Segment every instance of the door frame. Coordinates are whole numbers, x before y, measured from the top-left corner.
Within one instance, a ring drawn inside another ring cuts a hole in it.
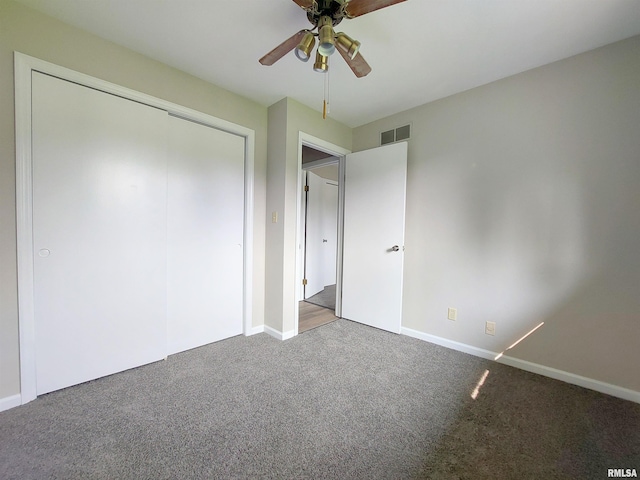
[[[304,226],[302,196],[305,179],[304,171],[302,167],[302,149],[304,145],[339,158],[338,229],[336,288],[337,295],[336,302],[336,316],[340,317],[341,313],[342,259],[342,246],[344,186],[345,156],[351,151],[299,130],[298,141],[298,180],[296,200],[297,223],[296,228],[296,289],[294,297],[294,336],[298,335],[299,321],[299,308],[298,304],[302,294],[302,285],[304,269],[304,253],[302,247],[302,230]],[[313,162],[317,167],[319,162]]]
[[[32,152],[31,136],[32,114],[31,94],[32,90],[32,72],[36,71],[166,111],[168,114],[218,129],[245,138],[244,186],[243,305],[243,335],[252,335],[253,301],[254,174],[255,132],[248,128],[179,105],[20,53],[14,53],[16,154],[16,198],[19,342],[20,350],[20,403],[24,404],[37,398],[36,381],[35,322],[34,307],[34,264],[33,225]]]

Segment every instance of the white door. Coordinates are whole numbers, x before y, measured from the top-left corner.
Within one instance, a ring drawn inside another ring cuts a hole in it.
[[[242,333],[244,186],[244,138],[176,117],[169,117],[168,226],[168,309],[168,342],[170,354],[196,347]]]
[[[346,155],[345,171],[344,228],[342,298],[342,317],[395,333],[400,333],[402,312],[403,266],[407,156],[407,144],[404,142]]]
[[[306,299],[315,295],[324,289],[324,266],[323,243],[323,217],[324,209],[323,205],[324,189],[324,179],[310,171],[307,171],[307,184],[308,188],[306,202],[305,258],[305,276],[307,283],[304,289],[304,298]]]
[[[33,73],[32,109],[34,278],[37,395],[161,359],[166,352],[166,112],[39,73]]]
[[[323,247],[323,255],[324,259],[323,266],[323,280],[324,286],[335,285],[336,281],[337,230],[338,216],[338,184],[325,179],[323,186]]]

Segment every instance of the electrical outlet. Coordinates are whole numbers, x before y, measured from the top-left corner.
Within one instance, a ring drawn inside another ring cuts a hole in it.
[[[490,335],[495,335],[496,322],[487,321],[485,325],[485,334]]]
[[[448,310],[448,314],[447,318],[450,320],[454,321],[457,320],[457,310],[458,309],[449,307]]]

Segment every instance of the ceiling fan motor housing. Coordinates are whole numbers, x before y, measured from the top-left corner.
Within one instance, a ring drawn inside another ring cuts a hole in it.
[[[322,17],[327,16],[332,19],[332,25],[335,26],[339,24],[346,15],[345,10],[347,2],[344,0],[317,0],[312,8],[307,11],[307,16],[310,23],[317,27],[319,22]]]

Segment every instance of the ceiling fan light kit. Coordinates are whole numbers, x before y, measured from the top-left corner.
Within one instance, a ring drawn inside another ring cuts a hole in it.
[[[344,33],[341,32],[336,35],[336,44],[338,48],[340,48],[348,55],[350,59],[354,59],[360,48],[361,43],[355,40],[354,40]]]
[[[306,62],[310,59],[311,53],[315,45],[315,38],[313,32],[307,31],[295,50],[295,54],[301,61]]]
[[[361,43],[342,32],[336,33],[334,29],[344,18],[351,19],[407,0],[292,0],[306,12],[307,17],[313,28],[299,31],[290,37],[264,56],[258,61],[263,65],[270,66],[294,49],[296,57],[307,63],[315,46],[315,37],[318,36],[318,46],[316,52],[316,58],[313,68],[315,72],[328,73],[329,65],[328,58],[337,50],[358,79],[371,73],[371,68],[359,52]],[[326,117],[327,97],[325,86],[324,118]],[[312,32],[317,29],[317,33]]]
[[[331,16],[322,16],[318,24],[318,33],[319,41],[318,52],[325,56],[331,56],[335,51],[335,33],[333,27],[333,22]]]
[[[316,53],[316,60],[314,64],[314,71],[318,72],[319,73],[326,73],[328,70],[328,56],[324,55],[321,54],[319,50]]]

